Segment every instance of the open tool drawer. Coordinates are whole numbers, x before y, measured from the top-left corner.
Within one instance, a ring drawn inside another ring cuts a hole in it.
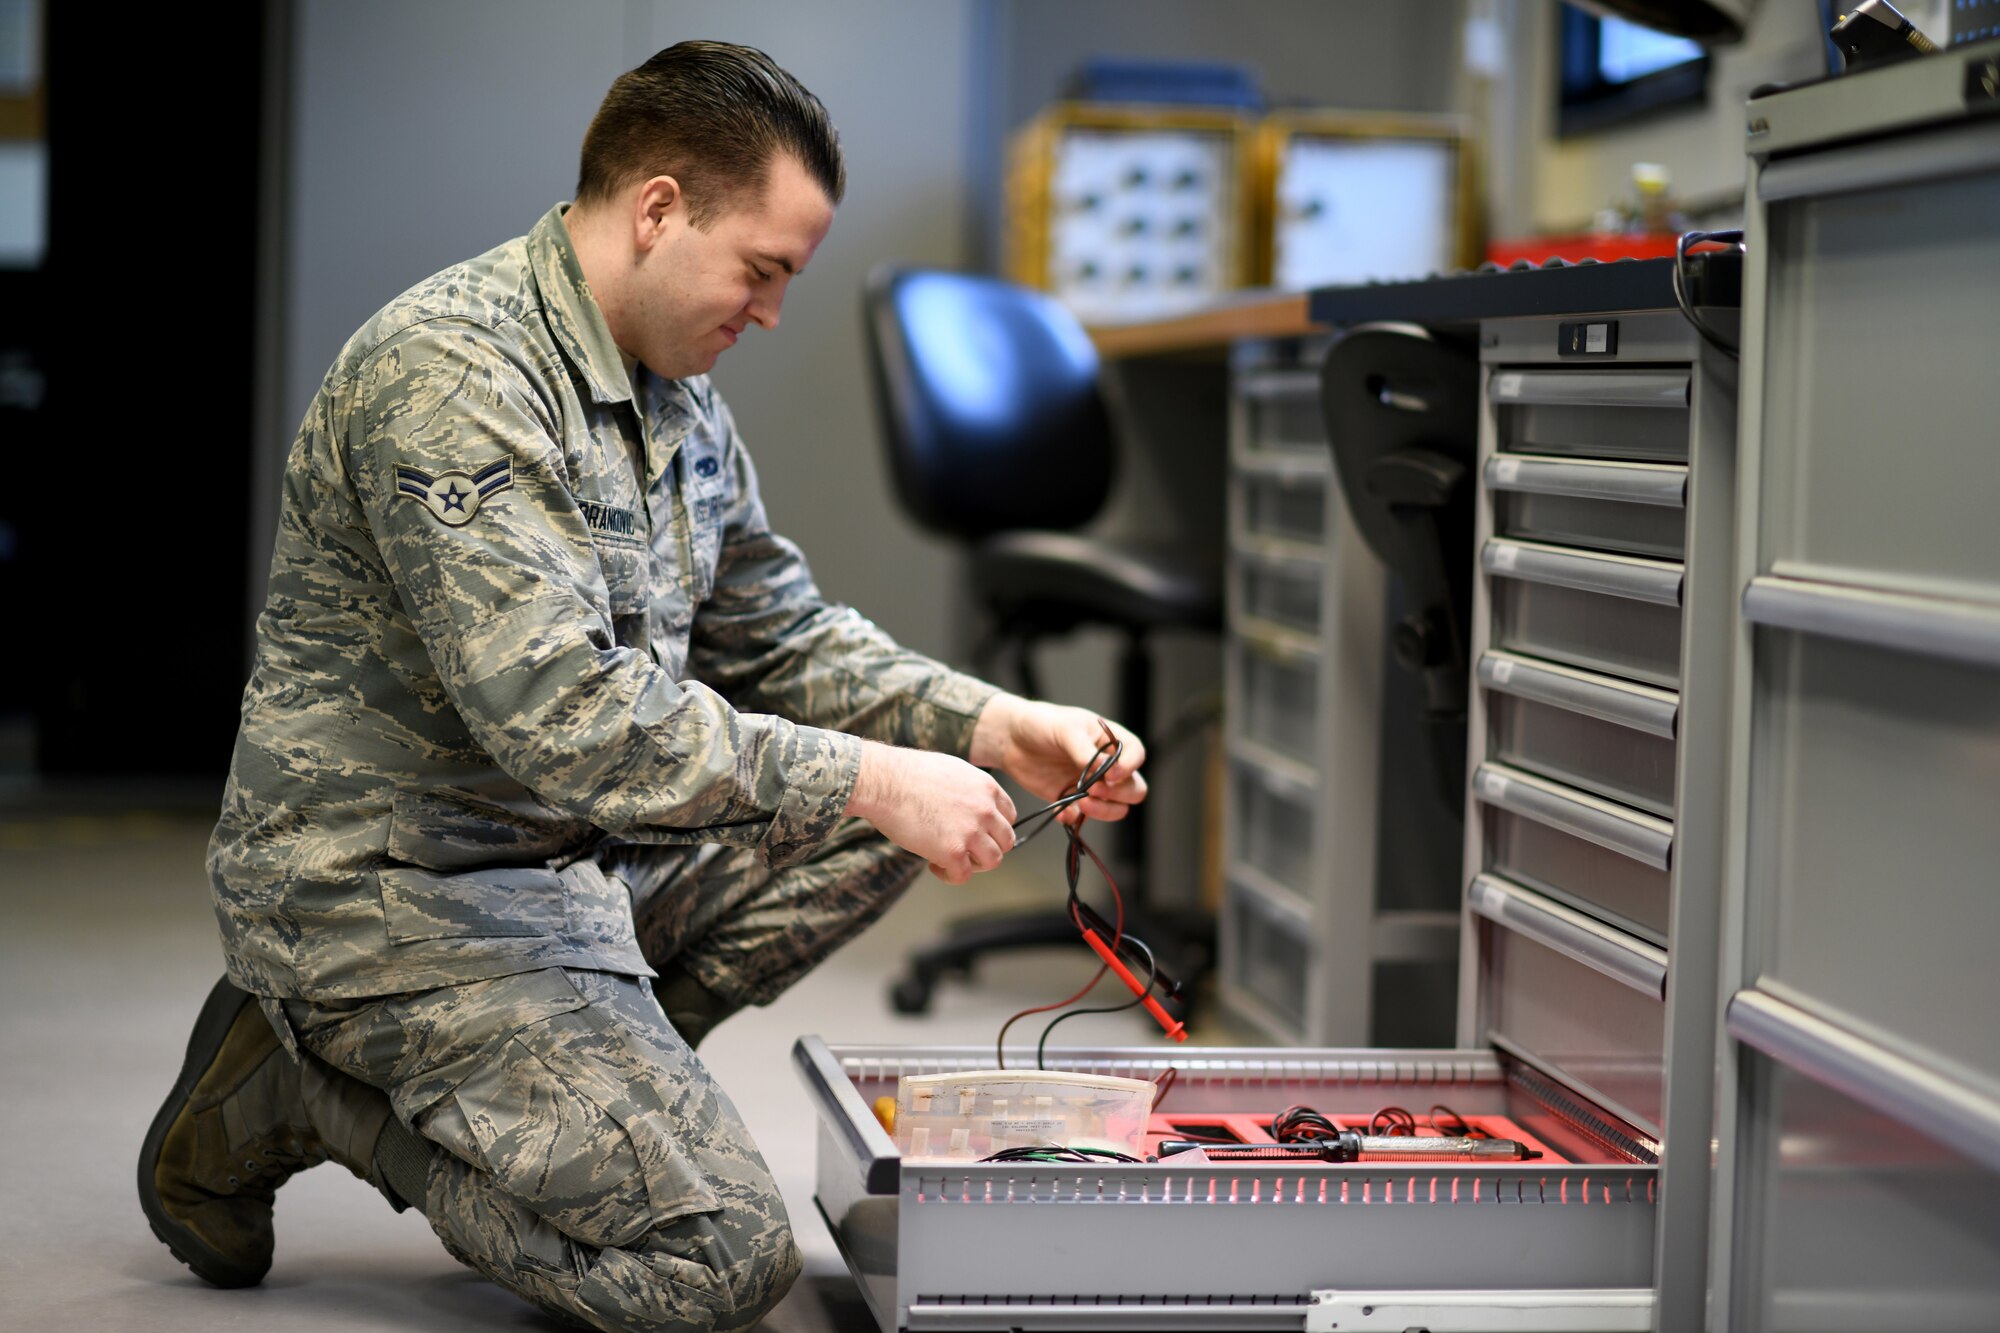
[[[1489,1051],[1398,1051],[1220,1047],[1184,1053],[1135,1049],[1050,1050],[1051,1068],[1149,1079],[1179,1069],[1154,1123],[1253,1113],[1265,1118],[1295,1102],[1335,1116],[1364,1118],[1387,1104],[1424,1114],[1437,1102],[1466,1117],[1505,1116],[1549,1151],[1541,1160],[1500,1163],[1351,1163],[1064,1164],[905,1162],[870,1108],[905,1075],[991,1068],[990,1048],[833,1046],[807,1035],[793,1056],[818,1110],[816,1202],[883,1331],[938,1329],[1192,1329],[1434,1328],[1647,1329],[1651,1313],[1657,1181],[1654,1144],[1641,1130],[1598,1112],[1535,1071]],[[1535,1316],[1528,1322],[1489,1322],[1496,1311]]]

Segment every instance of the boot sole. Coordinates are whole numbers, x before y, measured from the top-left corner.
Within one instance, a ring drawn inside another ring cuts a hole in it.
[[[167,1133],[193,1095],[202,1074],[214,1060],[243,1006],[254,1002],[254,997],[232,985],[225,976],[212,988],[196,1020],[180,1074],[146,1134],[138,1162],[137,1179],[139,1199],[153,1234],[168,1248],[173,1257],[206,1282],[225,1289],[257,1285],[268,1270],[268,1265],[247,1267],[214,1250],[167,1212],[157,1190],[156,1175],[161,1148]]]

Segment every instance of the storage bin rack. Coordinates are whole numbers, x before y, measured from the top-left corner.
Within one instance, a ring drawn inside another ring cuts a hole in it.
[[[1364,1045],[1379,1039],[1378,1000],[1421,988],[1449,990],[1458,946],[1455,869],[1447,859],[1431,883],[1395,885],[1400,894],[1385,895],[1380,861],[1383,689],[1388,583],[1384,567],[1349,520],[1337,487],[1320,406],[1318,369],[1327,345],[1324,339],[1249,341],[1234,348],[1231,370],[1224,724],[1229,777],[1224,793],[1224,898],[1219,922],[1220,996],[1230,1012],[1279,1041],[1307,1045]],[[1436,1040],[1448,1037],[1449,1009],[1437,1017]]]
[[[1168,1106],[1183,1113],[1277,1109],[1294,1102],[1365,1114],[1386,1103],[1510,1116],[1573,1163],[1310,1165],[1243,1164],[1094,1166],[904,1162],[869,1108],[905,1075],[992,1067],[991,1049],[836,1046],[806,1036],[793,1056],[819,1110],[816,1201],[883,1332],[931,1329],[1306,1329],[1334,1290],[1476,1293],[1483,1309],[1545,1311],[1551,1328],[1643,1329],[1649,1325],[1658,1172],[1643,1137],[1578,1105],[1557,1086],[1488,1052],[1208,1049],[1197,1056],[1125,1049],[1051,1051],[1052,1067],[1148,1079],[1178,1067]],[[1562,1323],[1561,1307],[1588,1298],[1589,1324]],[[1025,1048],[1009,1062],[1033,1061]]]

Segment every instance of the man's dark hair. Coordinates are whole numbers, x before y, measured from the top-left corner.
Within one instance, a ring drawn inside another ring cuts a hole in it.
[[[635,182],[670,174],[681,184],[693,225],[704,227],[734,205],[744,193],[761,194],[775,152],[789,152],[837,206],[844,192],[845,171],[837,133],[821,101],[763,52],[750,47],[708,41],[687,41],[668,47],[614,81],[584,137],[576,203],[603,201]]]

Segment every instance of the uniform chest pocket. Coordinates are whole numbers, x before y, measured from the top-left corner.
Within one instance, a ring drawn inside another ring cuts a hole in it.
[[[596,539],[594,544],[607,590],[609,608],[615,620],[642,613],[646,604],[646,578],[647,554],[644,548],[623,545]]]

